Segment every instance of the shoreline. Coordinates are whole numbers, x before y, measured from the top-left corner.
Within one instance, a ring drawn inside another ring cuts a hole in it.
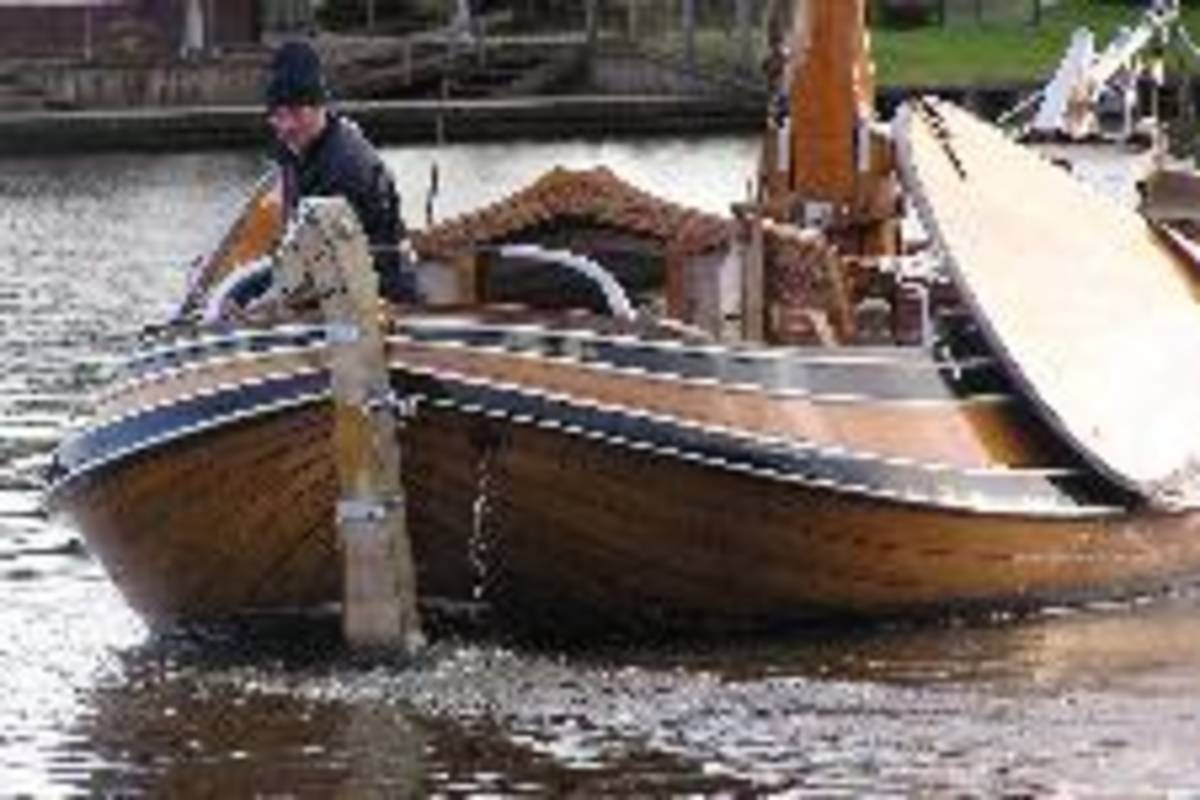
[[[443,142],[469,142],[641,136],[752,133],[764,130],[765,100],[749,93],[743,97],[707,97],[672,95],[579,95],[470,100],[342,101],[335,106],[359,122],[376,144],[436,143],[440,126]],[[73,111],[27,111],[0,113],[0,158],[109,152],[176,152],[263,147],[270,140],[261,106],[207,106]],[[989,117],[1008,107],[1032,87],[1026,86],[988,87],[885,87],[879,91],[878,106],[886,114],[907,96],[932,93],[959,102]]]

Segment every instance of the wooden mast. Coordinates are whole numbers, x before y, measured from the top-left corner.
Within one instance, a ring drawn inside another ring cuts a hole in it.
[[[795,0],[790,21],[775,20],[773,91],[776,97],[764,154],[763,196],[766,215],[780,221],[821,228],[848,254],[881,255],[896,251],[896,186],[889,140],[875,125],[874,76],[865,21],[865,0]]]
[[[873,117],[873,75],[867,52],[863,0],[799,0],[789,35],[791,66],[789,108],[792,124],[790,189],[804,200],[809,216],[820,217],[819,205],[847,206],[855,200],[859,184],[858,136]]]

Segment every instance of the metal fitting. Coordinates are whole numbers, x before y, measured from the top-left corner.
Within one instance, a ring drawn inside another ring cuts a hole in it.
[[[326,338],[330,344],[340,344],[344,345],[357,343],[362,335],[361,329],[357,325],[345,323],[332,323],[325,326]]]
[[[339,500],[336,507],[336,521],[340,528],[349,525],[384,521],[391,513],[404,507],[404,499],[402,495],[393,495],[382,500],[376,501],[357,499]]]

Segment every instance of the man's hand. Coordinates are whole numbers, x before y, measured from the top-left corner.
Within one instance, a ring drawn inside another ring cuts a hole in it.
[[[241,326],[266,326],[280,322],[289,316],[287,306],[278,292],[273,288],[244,306],[229,298],[222,303],[219,314],[219,319]]]

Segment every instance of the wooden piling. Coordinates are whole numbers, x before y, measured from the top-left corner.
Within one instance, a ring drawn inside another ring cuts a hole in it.
[[[277,279],[284,294],[315,294],[326,326],[335,416],[333,446],[340,489],[337,517],[343,556],[343,631],[352,647],[402,649],[411,654],[424,644],[416,602],[415,572],[406,521],[397,427],[408,411],[393,397],[384,352],[377,281],[365,236],[350,206],[341,198],[306,199],[300,206],[299,223],[277,257]]]

